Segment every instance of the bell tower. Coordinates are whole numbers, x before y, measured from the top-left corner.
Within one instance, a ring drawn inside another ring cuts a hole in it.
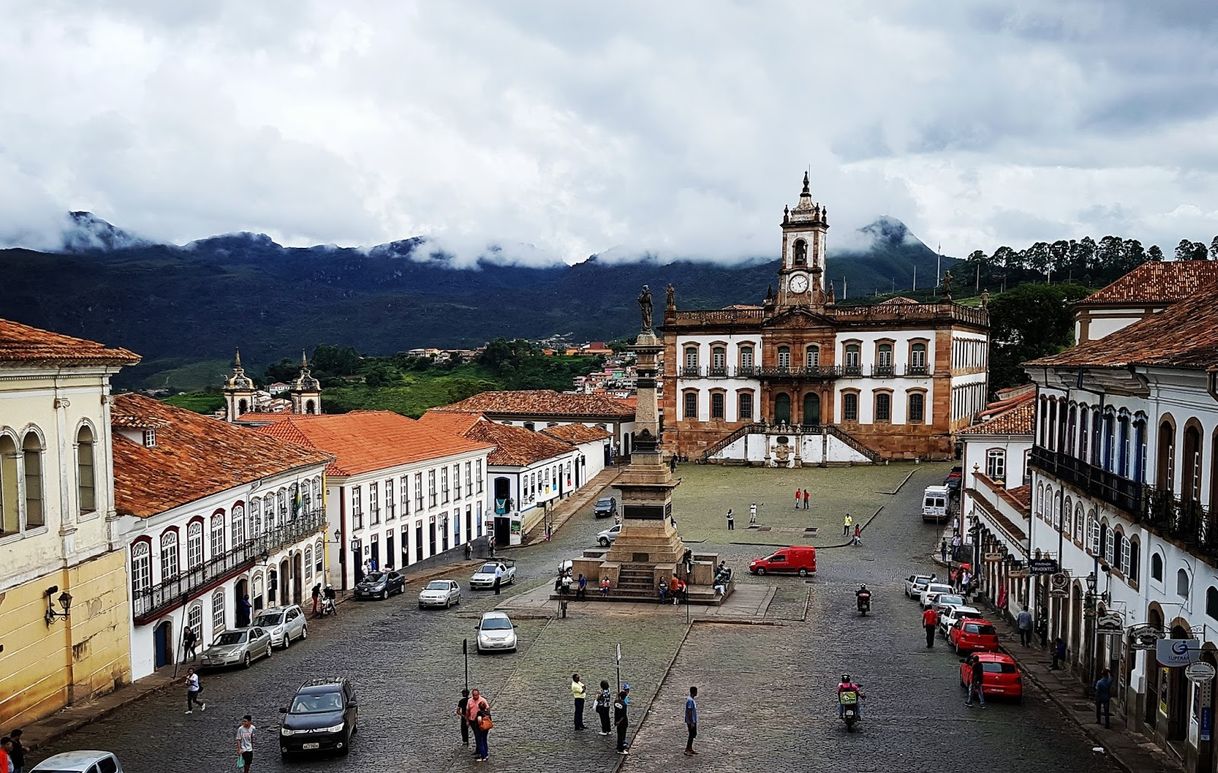
[[[234,357],[232,374],[226,379],[223,389],[226,405],[226,420],[231,423],[236,421],[240,415],[255,410],[255,388],[252,380],[246,375],[241,362],[239,349],[237,349]]]
[[[293,382],[290,390],[293,413],[305,415],[317,415],[321,413],[321,389],[319,381],[311,375],[306,354],[302,350],[301,369],[297,379]]]
[[[782,264],[780,269],[777,302],[778,307],[797,305],[822,306],[826,303],[824,285],[825,247],[827,224],[827,208],[813,201],[810,191],[809,176],[805,171],[802,189],[798,202],[794,208],[784,207],[782,226]]]

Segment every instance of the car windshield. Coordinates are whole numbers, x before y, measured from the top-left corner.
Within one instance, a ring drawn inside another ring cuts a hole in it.
[[[1019,672],[1017,668],[1014,664],[1000,662],[986,662],[982,664],[984,672],[993,673],[1000,673],[1011,674]]]
[[[996,635],[996,630],[992,625],[974,624],[966,624],[964,627],[966,632],[969,633],[981,635]]]
[[[262,626],[277,626],[282,620],[282,613],[269,613],[258,616],[255,621],[255,625]]]
[[[242,643],[246,640],[248,633],[244,631],[232,631],[221,634],[214,639],[214,646],[228,646]]]
[[[447,581],[433,581],[428,583],[425,589],[428,590],[433,590],[442,591],[447,590],[451,587]]]
[[[938,596],[937,602],[941,605],[948,606],[956,605],[955,606],[963,605],[964,600],[960,595],[942,594]]]
[[[379,572],[373,572],[366,575],[363,582],[370,584],[376,584],[382,581],[385,577],[385,575]]]
[[[330,693],[304,694],[296,696],[290,709],[290,714],[328,713],[342,709],[342,701],[338,692]]]
[[[481,630],[504,630],[511,629],[512,625],[507,618],[495,617],[483,619],[481,625]]]
[[[927,587],[927,592],[931,594],[940,594],[948,592],[952,589],[950,586],[942,584],[929,584]]]
[[[608,507],[612,504],[612,500],[607,498],[604,498],[597,500],[596,505],[598,507]]]

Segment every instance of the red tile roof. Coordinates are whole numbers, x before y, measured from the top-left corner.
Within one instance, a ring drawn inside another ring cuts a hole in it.
[[[576,423],[544,428],[541,432],[560,441],[576,445],[610,438],[609,432],[598,428]]]
[[[115,503],[118,513],[140,517],[147,517],[262,478],[325,464],[330,459],[329,455],[301,447],[137,394],[122,394],[114,396],[113,415],[119,418],[118,428],[157,427],[156,443],[151,449],[116,432],[113,437]]]
[[[332,454],[336,459],[327,469],[327,474],[333,476],[348,476],[468,452],[490,449],[488,444],[424,426],[420,422],[389,411],[355,411],[347,414],[323,415],[306,415],[286,414],[281,421],[255,428],[257,432]]]
[[[537,462],[567,454],[573,450],[571,444],[552,438],[541,432],[536,432],[520,427],[501,424],[482,418],[465,433],[467,437],[496,445],[496,449],[488,456],[488,464],[496,466],[524,467]]]
[[[0,319],[0,366],[33,364],[66,365],[134,365],[140,361],[140,356],[123,348],[110,348],[96,342],[55,333],[4,319]]]
[[[482,418],[482,414],[477,412],[464,412],[429,409],[418,420],[423,426],[440,431],[463,436]]]
[[[489,391],[478,394],[459,402],[443,407],[438,410],[475,411],[494,416],[592,418],[630,419],[634,418],[634,408],[621,399],[602,394],[573,394],[561,393],[551,390],[521,390],[517,391]]]
[[[1191,297],[1201,290],[1218,285],[1218,262],[1204,261],[1167,261],[1143,263],[1127,274],[1082,300],[1076,305],[1083,306],[1166,305]]]
[[[1033,436],[1035,429],[1035,385],[1028,385],[1007,398],[990,404],[985,410],[979,413],[979,420],[957,434],[964,436],[981,436],[998,435]]]

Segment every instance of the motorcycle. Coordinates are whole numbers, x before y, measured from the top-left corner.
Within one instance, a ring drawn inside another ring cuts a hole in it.
[[[860,720],[859,713],[859,697],[858,693],[852,690],[845,690],[839,693],[839,702],[842,708],[841,715],[842,720],[845,722],[848,732],[853,732],[855,724]]]
[[[336,609],[334,599],[326,597],[322,599],[319,609],[318,614],[319,617],[324,617],[336,614]]]
[[[871,604],[871,594],[867,592],[857,594],[856,599],[857,609],[861,615],[866,616],[870,610]]]

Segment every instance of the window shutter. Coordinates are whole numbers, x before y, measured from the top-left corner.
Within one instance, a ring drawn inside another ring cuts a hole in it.
[[[1098,555],[1100,549],[1099,540],[1099,525],[1097,519],[1091,518],[1089,522],[1090,526],[1089,549],[1092,554]]]
[[[1125,575],[1130,575],[1131,559],[1131,543],[1129,539],[1125,539],[1122,543],[1122,553],[1120,561],[1120,568]]]

